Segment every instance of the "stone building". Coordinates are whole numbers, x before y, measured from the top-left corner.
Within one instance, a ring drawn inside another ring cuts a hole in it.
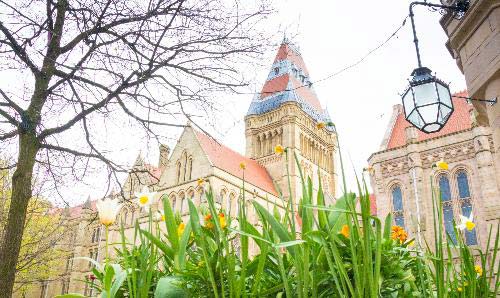
[[[480,99],[491,99],[500,97],[500,0],[471,0],[469,8],[465,14],[460,17],[450,11],[441,18],[440,23],[448,38],[446,45],[450,53],[465,77],[469,96]],[[474,106],[478,113],[477,120],[479,126],[491,126],[494,151],[494,161],[496,168],[500,169],[500,103],[493,105],[483,102],[473,101]],[[490,207],[500,213],[500,200],[497,200],[495,205]],[[500,171],[496,171],[496,183],[500,187]],[[445,4],[454,4],[458,0],[441,0]]]
[[[131,202],[136,192],[147,186],[149,190],[158,192],[157,200],[151,209],[162,208],[160,197],[168,198],[176,211],[185,219],[188,215],[187,197],[193,199],[196,205],[203,205],[205,199],[202,188],[196,183],[199,177],[209,182],[215,194],[216,204],[230,216],[237,216],[238,201],[242,199],[243,174],[245,181],[245,204],[249,205],[253,199],[272,210],[275,205],[281,208],[282,200],[278,198],[281,190],[286,201],[292,194],[296,199],[302,188],[299,172],[293,155],[296,155],[306,177],[312,178],[314,190],[318,188],[318,181],[321,180],[327,201],[334,198],[336,181],[334,159],[336,148],[336,132],[328,127],[318,128],[316,123],[331,121],[326,111],[321,106],[312,86],[309,73],[299,52],[294,46],[285,41],[280,46],[262,90],[252,101],[245,119],[246,154],[242,155],[221,144],[188,123],[170,154],[168,147],[160,146],[160,159],[157,166],[147,165],[140,156],[124,184],[122,193],[113,195],[124,202],[118,221],[110,230],[110,243],[120,241],[119,224],[124,224],[126,236],[131,239],[133,235],[133,225],[137,220],[142,227],[148,224],[147,214]],[[42,298],[69,292],[76,292],[91,296],[95,294],[83,281],[90,272],[91,264],[87,261],[72,257],[83,256],[102,262],[103,258],[104,235],[98,222],[94,201],[88,200],[85,204],[64,210],[68,227],[71,231],[69,238],[61,244],[68,252],[68,257],[61,265],[60,275],[50,280],[40,282],[40,286],[32,296]],[[287,146],[289,154],[288,164],[284,155],[274,154],[275,145]],[[250,221],[255,221],[256,215],[251,208],[247,208]],[[288,190],[287,167],[291,177],[291,194]],[[239,167],[242,162],[247,166],[244,171]]]
[[[424,245],[424,238],[432,245],[434,237],[433,232],[433,211],[431,185],[440,192],[436,200],[440,200],[443,208],[445,230],[454,238],[453,221],[460,222],[459,215],[468,216],[472,213],[477,227],[470,232],[466,230],[465,235],[467,244],[484,247],[487,241],[489,224],[497,225],[500,213],[495,207],[500,200],[500,191],[495,178],[500,171],[495,162],[495,150],[491,128],[476,124],[474,108],[464,100],[454,97],[453,102],[455,109],[447,124],[439,132],[428,134],[419,131],[405,120],[402,105],[393,106],[393,114],[379,151],[370,155],[369,162],[371,169],[371,184],[377,200],[377,210],[379,217],[392,213],[396,225],[402,226],[409,231],[410,237],[414,237]],[[431,166],[440,159],[449,163],[449,170],[437,170]],[[467,92],[460,92],[457,96],[467,96]]]

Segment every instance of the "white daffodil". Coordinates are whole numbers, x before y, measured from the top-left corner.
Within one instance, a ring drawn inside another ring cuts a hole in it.
[[[459,228],[461,230],[468,229],[466,230],[471,231],[475,228],[475,224],[473,221],[473,217],[472,212],[469,217],[467,217],[460,215],[461,221],[460,225],[457,226],[457,228]]]
[[[118,203],[118,200],[109,199],[105,199],[103,200],[97,200],[96,205],[99,217],[101,224],[102,224],[107,227],[108,226],[112,225],[116,220],[117,215],[122,205]]]
[[[156,194],[156,192],[148,192],[148,191],[147,187],[144,187],[141,193],[135,193],[136,198],[136,202],[139,206],[144,208],[147,210],[149,210],[149,206],[153,203],[153,199]]]

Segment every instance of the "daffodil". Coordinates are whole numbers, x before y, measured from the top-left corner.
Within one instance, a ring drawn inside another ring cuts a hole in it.
[[[153,199],[156,194],[156,192],[148,192],[148,191],[147,187],[144,187],[142,191],[143,192],[135,193],[136,198],[136,202],[139,206],[145,208],[143,209],[149,210],[150,205],[153,203]]]
[[[347,225],[343,225],[341,229],[340,234],[342,234],[344,237],[349,238],[350,233],[349,226]]]
[[[471,231],[475,228],[475,224],[473,221],[473,214],[471,213],[469,217],[466,217],[462,215],[460,215],[461,221],[460,225],[459,225],[456,227],[461,230],[468,229],[466,230]]]
[[[394,240],[399,240],[400,243],[404,243],[407,239],[408,236],[406,231],[402,227],[398,226],[393,226],[392,229],[391,238]]]
[[[326,125],[326,123],[324,122],[319,122],[316,124],[316,128],[319,129],[323,129]]]
[[[222,229],[224,229],[228,226],[227,225],[224,213],[220,212],[222,213],[219,213],[218,218],[219,216],[219,222]]]
[[[477,272],[478,277],[482,276],[483,272],[483,270],[481,266],[479,265],[475,265],[474,267],[476,274]]]
[[[98,200],[96,203],[98,214],[101,224],[102,224],[107,227],[108,226],[112,225],[116,220],[117,215],[122,205],[118,203],[118,200],[109,199],[105,199],[103,200]]]
[[[458,292],[462,292],[463,291],[462,287],[458,287],[457,290]]]
[[[204,218],[204,222],[205,222],[204,226],[209,229],[213,229],[214,227],[214,223],[212,221],[212,216],[211,214],[207,214]]]
[[[183,235],[185,229],[185,225],[182,221],[178,226],[177,231],[177,233],[179,237]]]
[[[197,184],[198,186],[202,186],[204,184],[205,180],[203,178],[199,178],[198,180],[197,178]]]
[[[365,172],[369,172],[367,173],[372,174],[374,173],[374,168],[370,166],[369,166],[365,168],[363,168],[364,173]]]
[[[160,221],[165,221],[165,218],[164,211],[160,209],[159,211],[158,209],[157,220]]]
[[[281,155],[285,152],[285,148],[283,146],[279,145],[277,145],[276,147],[275,145],[274,151],[276,154]]]
[[[443,170],[447,170],[449,169],[449,165],[442,159],[441,160],[433,164],[433,168],[437,168]]]
[[[246,163],[244,162],[240,162],[239,167],[243,170],[247,169],[246,168]]]

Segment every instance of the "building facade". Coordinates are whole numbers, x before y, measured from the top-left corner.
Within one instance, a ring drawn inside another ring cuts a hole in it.
[[[491,128],[478,125],[475,116],[474,108],[463,99],[452,98],[455,110],[444,128],[439,132],[428,134],[419,131],[405,120],[403,108],[400,104],[393,107],[393,115],[386,132],[380,150],[369,157],[369,164],[371,168],[371,184],[377,200],[377,214],[383,217],[392,213],[394,223],[407,229],[410,235],[424,246],[426,240],[431,246],[434,238],[432,189],[434,189],[436,199],[443,207],[444,230],[455,240],[457,236],[454,231],[453,222],[460,223],[460,215],[467,216],[473,215],[476,228],[470,232],[465,230],[466,244],[485,248],[490,225],[496,226],[500,213],[495,207],[500,200],[500,192],[495,177],[499,171],[495,162],[495,152]],[[438,170],[432,165],[442,159],[449,164],[449,170]],[[465,91],[457,96],[468,96]]]
[[[299,171],[300,166],[306,179],[310,178],[316,190],[320,180],[327,200],[333,201],[336,181],[334,158],[336,149],[336,132],[328,127],[317,127],[318,122],[331,122],[329,115],[321,106],[312,86],[310,76],[303,59],[296,47],[285,41],[280,46],[261,93],[257,94],[252,101],[245,119],[246,153],[242,155],[223,145],[190,124],[186,126],[171,153],[168,147],[160,145],[160,158],[157,166],[146,164],[142,158],[138,157],[120,192],[112,195],[123,203],[117,223],[110,228],[109,243],[120,242],[119,225],[124,224],[126,237],[132,240],[135,222],[145,228],[148,223],[148,214],[133,203],[134,193],[142,190],[145,186],[151,191],[157,192],[156,201],[151,207],[154,212],[162,207],[161,198],[167,198],[184,220],[189,216],[187,198],[192,199],[196,205],[203,205],[206,201],[203,189],[197,182],[200,178],[208,182],[214,193],[217,206],[230,216],[237,217],[239,202],[244,199],[247,207],[253,199],[272,210],[277,206],[282,209],[283,200],[279,196],[280,191],[285,201],[292,196],[297,204],[302,186]],[[60,244],[68,253],[68,258],[61,265],[60,275],[48,280],[42,281],[30,297],[50,297],[63,293],[74,292],[92,296],[96,294],[84,281],[89,274],[92,264],[85,260],[73,258],[81,255],[102,262],[103,258],[104,236],[96,215],[95,202],[89,199],[85,204],[60,211],[67,217],[68,239]],[[274,154],[274,148],[278,145],[288,148],[288,162],[284,155]],[[247,215],[250,221],[257,221],[253,208],[247,208]],[[287,171],[291,178],[291,193],[288,186]],[[241,191],[245,179],[245,194]],[[244,171],[240,166],[240,162],[245,164]]]
[[[451,55],[456,61],[459,68],[465,76],[468,92],[471,97],[481,99],[491,99],[500,97],[500,0],[470,0],[470,6],[466,13],[462,16],[449,12],[441,18],[440,23],[448,38],[446,45]],[[473,101],[473,105],[477,111],[477,122],[479,126],[487,126],[491,127],[494,150],[494,160],[497,170],[500,166],[500,104],[491,105],[485,102]],[[500,171],[496,171],[496,184],[500,186]],[[442,0],[441,2],[449,5],[457,2],[457,0]],[[497,201],[494,207],[496,212],[500,212],[500,201]]]

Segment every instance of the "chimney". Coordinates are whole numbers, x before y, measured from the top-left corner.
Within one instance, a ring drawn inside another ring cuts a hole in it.
[[[158,167],[163,170],[166,166],[168,162],[170,152],[170,148],[166,145],[162,144],[160,144],[159,149],[159,158]]]

